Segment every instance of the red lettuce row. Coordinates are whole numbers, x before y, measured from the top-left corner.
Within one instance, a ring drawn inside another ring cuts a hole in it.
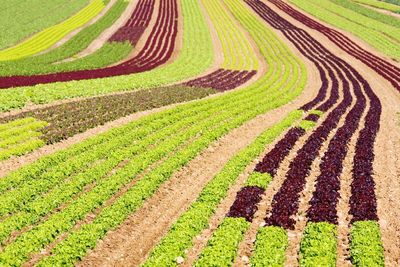
[[[218,69],[218,70],[211,73],[205,76],[197,78],[183,84],[184,86],[195,87],[211,88],[215,89],[219,91],[224,91],[233,89],[245,83],[249,80],[256,74],[256,70],[250,71],[243,71],[222,69]]]
[[[271,175],[271,176],[275,176],[280,164],[283,160],[289,153],[292,149],[300,137],[305,134],[305,130],[299,127],[294,127],[289,130],[286,134],[283,139],[282,139],[275,145],[273,149],[264,156],[263,160],[256,165],[255,171],[262,173],[267,173]]]
[[[352,215],[352,222],[370,220],[378,220],[377,211],[377,202],[375,192],[375,184],[373,180],[374,145],[377,133],[380,127],[380,118],[382,110],[382,106],[380,100],[374,93],[366,81],[358,74],[357,74],[363,81],[366,93],[370,100],[370,108],[366,116],[364,127],[360,132],[359,137],[357,140],[353,162],[353,181],[351,185],[350,210],[350,214]]]
[[[387,61],[367,51],[359,46],[349,38],[338,31],[328,27],[307,16],[296,10],[281,0],[269,0],[283,11],[292,17],[305,25],[322,33],[334,43],[347,53],[353,56],[371,68],[384,78],[390,82],[396,89],[400,91],[400,68],[399,68]],[[257,0],[253,0],[256,2],[261,2]]]
[[[343,168],[343,161],[347,155],[348,145],[352,137],[358,128],[361,117],[366,107],[366,99],[362,93],[359,81],[352,77],[351,78],[357,101],[346,117],[343,126],[339,128],[330,142],[320,164],[320,175],[317,177],[315,189],[312,199],[310,201],[310,207],[307,213],[308,221],[317,222],[328,222],[333,224],[337,224],[337,213],[336,208],[339,198],[340,182],[340,178]],[[355,71],[352,69],[348,69],[352,72],[352,76]]]
[[[118,29],[116,33],[113,34],[109,40],[111,42],[123,42],[128,41],[134,46],[135,46],[145,30],[148,26],[150,22],[151,16],[153,13],[155,0],[142,0],[137,3],[137,6],[129,19],[125,24],[125,25]]]
[[[319,120],[320,116],[317,114],[308,114],[310,115],[306,116],[305,120],[316,122]]]
[[[264,192],[266,190],[257,186],[245,186],[237,193],[236,198],[229,211],[226,217],[245,218],[248,222],[252,222],[254,215],[257,210],[257,206],[261,199]]]
[[[30,86],[38,84],[76,80],[92,79],[131,74],[150,70],[163,64],[170,58],[174,50],[178,27],[178,11],[177,0],[161,0],[159,9],[159,13],[155,24],[142,50],[133,58],[117,65],[94,70],[86,70],[65,72],[53,74],[49,74],[26,76],[0,77],[0,88],[5,88],[21,86]],[[146,14],[146,17],[151,17],[151,14]]]

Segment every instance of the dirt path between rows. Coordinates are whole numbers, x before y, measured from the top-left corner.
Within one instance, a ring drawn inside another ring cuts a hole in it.
[[[110,10],[117,0],[110,0],[110,2],[105,6],[101,12],[84,25],[83,26],[76,29],[66,35],[60,40],[55,44],[49,48],[37,54],[39,55],[47,53],[61,46],[77,35],[80,32],[84,29],[95,23],[99,20]]]
[[[274,5],[264,1],[273,10],[296,26],[305,30],[333,53],[347,62],[361,74],[369,83],[381,101],[382,105],[381,126],[376,139],[374,168],[375,172],[374,178],[376,185],[376,191],[378,202],[378,214],[380,221],[383,242],[385,250],[385,261],[388,266],[398,266],[400,263],[400,223],[398,219],[400,216],[400,205],[398,201],[400,198],[400,180],[395,178],[400,177],[400,156],[398,152],[400,149],[400,124],[399,120],[400,104],[400,94],[391,84],[367,66],[345,52],[338,47],[322,34],[306,27],[298,21],[293,19]],[[346,35],[356,41],[354,37],[347,33]],[[351,166],[345,165],[345,168],[351,168]],[[346,212],[339,209],[338,212]],[[399,65],[395,63],[391,60],[392,63]]]
[[[95,52],[103,46],[114,33],[128,21],[132,13],[136,7],[139,1],[138,0],[134,1],[131,1],[123,12],[121,16],[115,21],[115,23],[104,31],[86,48],[73,57],[65,59],[59,62],[59,63],[71,61],[81,58],[85,57]],[[112,0],[113,4],[117,1],[116,0]],[[110,6],[107,11],[112,7]]]

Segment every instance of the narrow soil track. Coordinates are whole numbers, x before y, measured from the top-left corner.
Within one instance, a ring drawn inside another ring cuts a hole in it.
[[[66,62],[74,60],[85,57],[95,52],[103,46],[109,39],[117,31],[127,22],[135,8],[138,2],[139,1],[131,1],[121,16],[117,19],[115,23],[111,26],[105,30],[90,44],[87,47],[72,58],[68,58],[58,62]]]

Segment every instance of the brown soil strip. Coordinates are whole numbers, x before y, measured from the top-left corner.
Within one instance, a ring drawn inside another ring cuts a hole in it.
[[[397,203],[400,198],[400,180],[395,178],[400,176],[400,156],[398,152],[400,149],[400,136],[399,115],[396,113],[400,112],[400,96],[395,88],[387,81],[370,68],[346,53],[331,42],[323,35],[314,30],[309,29],[280,10],[273,5],[266,3],[269,7],[296,26],[305,30],[333,53],[347,62],[360,73],[369,83],[381,101],[382,105],[381,126],[376,139],[375,149],[374,172],[375,170],[374,180],[376,184],[376,191],[378,203],[378,214],[380,221],[382,235],[382,239],[385,250],[385,257],[386,265],[391,266],[396,266],[400,264],[400,224],[398,219],[400,216],[400,205]],[[354,41],[358,41],[350,34],[343,32]],[[361,43],[357,43],[364,48],[371,50]],[[391,60],[392,64],[399,65]]]
[[[59,41],[55,44],[49,48],[45,50],[37,54],[39,55],[44,54],[59,47],[64,44],[75,36],[81,31],[91,25],[95,23],[107,13],[115,3],[117,1],[115,0],[110,0],[110,2],[105,6],[101,12],[84,25],[81,27],[76,29],[69,33],[65,36]]]

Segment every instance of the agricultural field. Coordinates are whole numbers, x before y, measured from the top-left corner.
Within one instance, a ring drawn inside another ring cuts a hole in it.
[[[44,0],[9,0],[1,2],[0,19],[0,266],[358,266],[400,266],[400,52],[400,0]]]

